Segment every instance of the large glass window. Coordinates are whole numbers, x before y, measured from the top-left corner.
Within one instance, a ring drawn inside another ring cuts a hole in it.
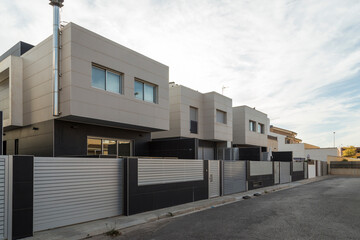
[[[109,139],[93,137],[88,137],[87,142],[87,149],[88,147],[87,154],[90,155],[105,155],[124,156],[132,156],[132,141],[130,140],[118,139]]]
[[[87,143],[87,155],[101,155],[102,153],[102,144],[101,139],[88,138]]]
[[[216,110],[216,121],[220,123],[226,124],[227,121],[226,116],[226,112],[220,110]]]
[[[103,155],[117,155],[117,141],[115,140],[111,140],[106,139],[102,140],[103,151]]]
[[[135,80],[135,90],[134,88],[135,93],[134,93],[136,98],[142,100],[143,100],[143,95],[144,97],[143,90],[143,83]]]
[[[251,121],[250,119],[249,124],[249,130],[253,132],[257,131],[256,130],[256,122],[255,121]]]
[[[257,129],[258,133],[264,134],[264,124],[258,123],[258,128]]]
[[[97,88],[105,90],[105,87],[106,71],[104,70],[93,66],[92,69],[92,86]]]
[[[190,133],[194,133],[197,134],[198,132],[198,109],[194,107],[190,107]]]
[[[150,102],[157,103],[157,86],[149,83],[144,82],[139,80],[135,80],[134,83],[134,94],[136,98],[145,101]]]
[[[118,93],[122,94],[122,79],[123,77],[121,73],[117,73],[113,71],[108,69],[95,66],[92,66],[92,85],[93,87],[116,93]]]

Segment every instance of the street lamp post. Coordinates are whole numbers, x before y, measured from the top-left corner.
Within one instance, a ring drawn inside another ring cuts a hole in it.
[[[333,142],[335,148],[335,132],[333,132]]]

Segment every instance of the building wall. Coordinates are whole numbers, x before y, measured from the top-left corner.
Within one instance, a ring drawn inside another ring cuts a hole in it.
[[[168,131],[151,133],[153,139],[178,137],[193,138],[206,140],[221,141],[232,141],[232,101],[231,99],[217,93],[213,92],[203,94],[194,90],[180,85],[170,84],[170,130]],[[190,107],[194,107],[198,109],[198,133],[196,134],[190,132]],[[216,122],[216,111],[217,109],[226,113],[226,124]]]
[[[160,130],[169,130],[169,89],[168,85],[169,71],[168,67],[92,32],[74,24],[70,23],[65,27],[70,33],[64,37],[65,44],[71,41],[71,46],[69,54],[71,55],[70,67],[71,71],[70,75],[71,82],[63,82],[63,88],[71,87],[70,98],[70,114],[76,116],[97,119],[114,122],[118,122]],[[112,93],[92,87],[91,82],[92,62],[124,74],[123,94]],[[158,86],[158,103],[152,103],[143,101],[135,98],[134,93],[134,79],[137,78],[149,82]]]
[[[269,120],[266,114],[254,109],[247,106],[240,106],[236,107],[233,107],[233,144],[244,145],[242,144],[258,146],[267,147],[267,137],[269,129]],[[249,131],[249,121],[251,120],[256,122],[256,132]],[[259,123],[264,124],[264,133],[257,133],[257,125]]]
[[[203,129],[204,135],[204,139],[213,140],[221,140],[231,142],[233,137],[232,134],[233,134],[232,129],[233,124],[232,109],[232,100],[222,95],[215,92],[212,92],[203,94],[204,110],[204,118],[203,120],[204,124]],[[216,114],[217,110],[221,111],[226,113],[226,123],[217,122],[217,118]]]
[[[52,36],[50,36],[21,56],[23,63],[23,108],[24,126],[54,119],[52,115],[52,91],[53,87],[52,78]],[[64,82],[70,82],[69,75],[68,75],[70,63],[70,56],[68,53],[71,46],[65,42],[61,51],[62,55],[61,65],[63,74],[61,78],[60,87],[64,87],[60,94],[60,109],[63,115],[69,115],[69,100],[70,102],[69,94],[70,90],[63,85]],[[64,30],[63,39],[67,38],[69,34],[69,30]]]
[[[304,143],[286,144],[285,143],[285,138],[287,138],[283,135],[278,134],[274,133],[271,133],[272,136],[276,136],[278,139],[278,151],[292,151],[293,153],[293,158],[302,158],[306,159],[305,149],[305,145]]]
[[[9,78],[5,78],[7,79],[0,79],[0,110],[3,111],[3,118],[4,120],[9,119]]]
[[[278,143],[277,139],[272,139],[270,135],[270,139],[268,136],[268,140],[267,147],[269,151],[271,148],[271,151],[278,151]]]
[[[22,79],[23,75],[23,60],[19,57],[13,56],[9,56],[0,62],[0,94],[1,92],[0,101],[0,110],[4,111],[5,115],[4,122],[4,128],[10,127],[23,126],[23,83]]]
[[[305,149],[305,155],[308,156],[309,154],[309,158],[312,160],[316,160],[325,161],[326,163],[328,155],[329,156],[339,156],[339,152],[337,148],[320,148],[316,149]]]
[[[101,120],[108,123],[121,123],[136,127],[148,128],[148,131],[169,130],[169,113],[168,80],[169,68],[164,65],[72,23],[70,23],[63,28],[61,42],[62,47],[61,51],[60,105],[61,117],[75,116],[84,118]],[[20,77],[22,85],[15,89],[21,89],[20,95],[21,99],[19,108],[10,109],[11,113],[20,108],[24,120],[19,126],[29,125],[53,119],[52,110],[52,35],[21,56],[21,69],[17,69],[20,63],[10,69],[10,85],[13,76]],[[92,62],[124,74],[123,89],[123,94],[117,94],[94,88],[91,82]],[[134,81],[135,77],[154,84],[158,86],[158,103],[151,103],[136,99],[134,95]],[[12,56],[2,61],[0,65],[8,59],[17,59]],[[0,67],[0,73],[4,70]],[[12,63],[5,67],[9,68]]]
[[[66,121],[55,120],[55,142],[54,147],[55,151],[54,156],[87,156],[87,137],[96,137],[131,140],[133,141],[133,156],[149,156],[149,148],[148,144],[150,140],[150,133],[146,132],[129,130],[125,129],[115,128],[104,126],[93,125]]]
[[[54,128],[53,119],[48,121],[34,124],[12,130],[6,131],[5,135],[3,139],[6,143],[7,148],[5,153],[8,155],[15,155],[15,139],[18,139],[19,148],[17,149],[19,150],[18,154],[23,155],[48,156],[53,156],[53,126]]]

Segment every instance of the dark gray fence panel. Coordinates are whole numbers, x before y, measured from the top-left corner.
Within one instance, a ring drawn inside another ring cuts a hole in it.
[[[224,187],[223,192],[224,190],[224,195],[232,194],[241,192],[246,191],[246,161],[224,161],[223,176],[224,181],[223,185]]]

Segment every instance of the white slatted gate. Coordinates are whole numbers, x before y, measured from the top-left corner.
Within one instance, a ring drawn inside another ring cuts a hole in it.
[[[217,197],[220,196],[220,164],[219,166],[220,161],[214,160],[209,160],[209,198]]]
[[[34,157],[34,231],[38,231],[88,221],[115,216],[123,214],[124,195],[123,191],[124,187],[124,164],[123,160],[119,159],[79,158],[46,158]]]
[[[283,183],[287,183],[291,182],[291,176],[290,171],[291,163],[289,162],[280,162],[280,181],[281,185]]]
[[[279,184],[280,182],[280,162],[274,162],[274,184]]]

